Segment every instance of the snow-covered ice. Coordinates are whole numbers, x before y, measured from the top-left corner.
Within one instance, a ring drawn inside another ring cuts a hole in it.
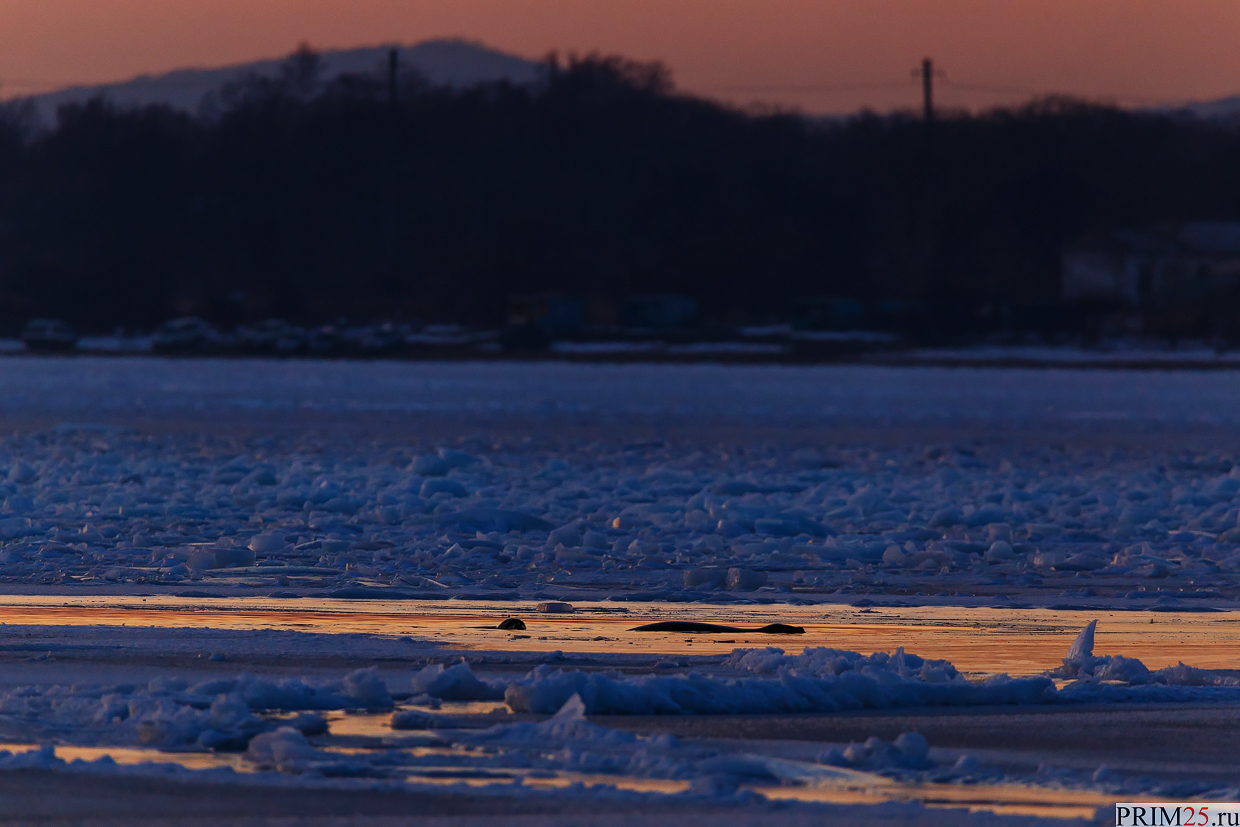
[[[884,449],[854,446],[681,449],[665,443],[553,445],[477,440],[445,446],[354,443],[347,452],[306,441],[147,434],[117,429],[58,427],[6,439],[0,445],[0,583],[181,589],[246,582],[340,597],[557,596],[566,587],[585,597],[691,600],[815,598],[834,593],[939,593],[1034,596],[1046,602],[1089,587],[1095,596],[1232,599],[1240,595],[1240,466],[1223,451],[1105,453],[1087,448],[1032,448],[987,444],[933,444]]]
[[[882,653],[866,657],[853,652],[813,649],[791,658],[778,649],[736,651],[726,666],[758,676],[729,679],[693,674],[681,676],[649,675],[631,678],[600,673],[554,670],[544,665],[507,688],[505,698],[514,711],[546,713],[561,706],[569,697],[581,697],[589,712],[616,714],[741,714],[823,712],[909,706],[959,706],[1048,703],[1054,700],[1053,685],[1047,678],[995,676],[981,683],[970,683],[947,662],[930,662],[899,650],[892,656]]]
[[[1133,679],[1088,675],[1058,690],[1049,678],[1009,678],[1000,674],[969,681],[948,662],[926,660],[902,651],[866,655],[838,650],[810,649],[794,657],[769,649],[741,649],[702,672],[636,676],[538,668],[518,679],[478,678],[466,663],[425,667],[409,676],[410,692],[393,693],[375,669],[354,670],[335,680],[296,679],[270,680],[247,675],[191,683],[171,673],[140,685],[19,686],[0,694],[0,718],[8,737],[31,742],[151,747],[171,752],[240,753],[243,770],[284,772],[301,778],[398,780],[443,777],[486,779],[512,790],[516,779],[593,777],[622,788],[652,781],[675,783],[664,792],[727,798],[742,788],[819,790],[826,800],[837,800],[848,790],[869,789],[891,798],[908,784],[957,783],[1140,793],[1186,789],[1184,783],[1041,765],[1035,773],[1019,773],[966,753],[935,749],[915,730],[893,738],[831,745],[814,755],[759,741],[719,742],[610,728],[588,720],[587,713],[637,714],[834,712],[865,707],[919,707],[1004,704],[1025,706],[1140,701],[1161,674],[1159,702],[1214,700],[1234,705],[1240,697],[1235,679],[1201,680],[1212,673],[1196,669],[1190,679],[1175,670],[1131,672]],[[333,731],[348,718],[325,719],[311,709],[387,715],[390,728],[374,730],[381,739],[361,742]],[[513,713],[536,712],[551,716],[541,720],[510,716],[463,714],[470,702],[502,694]],[[0,768],[60,767],[51,747],[0,757]],[[1091,623],[1070,649],[1064,664],[1093,663]],[[1191,794],[1220,798],[1240,792],[1219,781],[1197,782]],[[1208,698],[1195,690],[1213,688]]]
[[[729,623],[727,608],[786,610],[879,612],[900,602],[1098,610],[1148,609],[1180,618],[1195,610],[1235,609],[1240,593],[1240,388],[1223,373],[672,365],[434,364],[33,358],[0,361],[0,418],[12,433],[0,441],[0,588],[12,595],[121,595],[199,600],[250,595],[314,606],[318,597],[394,606],[485,605],[501,619],[495,607],[544,605],[525,634],[548,637],[535,624],[588,623],[629,606],[662,606]],[[626,793],[727,802],[790,791],[866,790],[878,800],[906,800],[919,785],[1013,785],[1093,796],[1166,792],[1231,795],[1216,767],[1145,776],[1090,766],[1015,768],[984,749],[948,749],[912,729],[863,733],[850,744],[672,736],[660,728],[691,715],[808,716],[991,714],[994,707],[1045,712],[1115,707],[1221,709],[1240,700],[1234,672],[1097,649],[1092,623],[1049,674],[981,674],[892,646],[874,654],[806,643],[806,649],[737,647],[727,657],[619,649],[608,635],[582,636],[568,657],[515,643],[511,652],[452,651],[443,638],[253,632],[246,647],[206,635],[133,649],[134,676],[124,678],[69,651],[1,629],[0,727],[10,743],[218,757],[222,765],[310,784],[431,784],[466,779],[524,796],[539,783],[608,784]],[[0,771],[26,765],[68,771],[51,751],[0,755]],[[232,658],[284,652],[289,668],[231,668]],[[92,630],[97,651],[125,648]]]
[[[153,416],[218,418],[257,412],[303,412],[388,413],[409,416],[449,415],[484,424],[519,418],[531,426],[568,421],[600,423],[619,432],[636,423],[688,421],[700,426],[723,423],[747,426],[988,422],[1019,423],[1240,423],[1240,390],[1227,372],[1101,370],[832,366],[616,364],[606,365],[545,362],[381,362],[51,357],[0,360],[0,418],[129,424]]]

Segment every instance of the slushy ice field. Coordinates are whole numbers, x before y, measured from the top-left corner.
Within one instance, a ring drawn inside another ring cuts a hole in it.
[[[2,818],[172,823],[188,814],[226,824],[424,819],[447,824],[695,823],[985,824],[1107,820],[1114,801],[1240,798],[1240,663],[1236,655],[1240,586],[1240,383],[1232,372],[516,363],[437,363],[10,358],[0,363],[0,776]]]

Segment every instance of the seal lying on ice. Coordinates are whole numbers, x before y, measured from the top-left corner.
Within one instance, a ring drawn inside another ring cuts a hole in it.
[[[688,621],[664,621],[643,625],[629,630],[632,631],[684,633],[738,633],[761,634],[804,634],[804,627],[775,623],[760,628],[750,629],[725,625]]]

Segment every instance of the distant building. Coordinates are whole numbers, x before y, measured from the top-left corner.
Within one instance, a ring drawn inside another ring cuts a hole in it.
[[[1062,260],[1062,299],[1072,303],[1092,302],[1125,308],[1146,310],[1205,300],[1235,291],[1240,285],[1240,222],[1189,222],[1148,231],[1120,231],[1088,237],[1065,251]]]
[[[500,344],[503,349],[510,352],[543,350],[558,338],[575,334],[581,329],[583,318],[583,306],[580,300],[572,297],[553,294],[518,296],[510,298],[508,322],[500,333]]]
[[[698,308],[697,298],[691,296],[667,294],[630,297],[625,300],[621,316],[625,327],[661,330],[689,327],[696,323]]]
[[[862,302],[854,298],[836,297],[810,297],[794,301],[793,314],[793,326],[798,329],[817,330],[856,330],[866,326],[866,308]]]
[[[551,336],[555,336],[575,333],[581,328],[583,317],[583,305],[579,299],[567,296],[551,294],[511,297],[509,305],[509,327],[536,327]]]

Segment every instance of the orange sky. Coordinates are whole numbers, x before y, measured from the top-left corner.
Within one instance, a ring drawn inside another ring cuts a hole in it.
[[[1208,99],[1240,92],[1240,3],[1235,0],[409,0],[0,0],[0,95],[6,97],[78,83],[105,82],[192,65],[212,66],[286,54],[302,40],[323,49],[461,35],[523,56],[538,57],[551,50],[612,53],[667,62],[680,89],[743,103],[763,101],[823,112],[912,107],[920,101],[909,71],[926,55],[932,56],[945,73],[938,95],[944,105],[974,107],[1025,100],[1033,93],[1061,92],[1137,105]]]

